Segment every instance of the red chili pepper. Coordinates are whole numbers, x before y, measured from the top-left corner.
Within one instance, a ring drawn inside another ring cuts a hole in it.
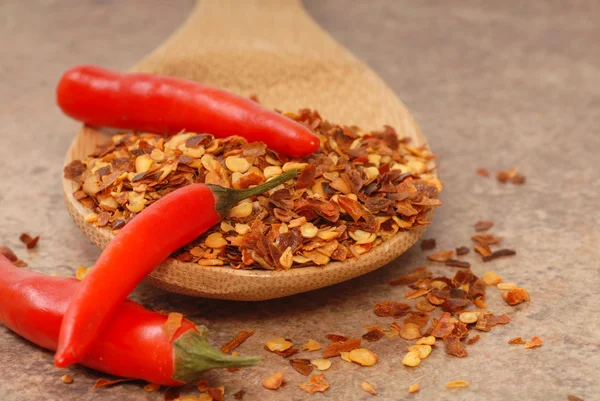
[[[262,141],[272,150],[291,157],[303,157],[319,149],[320,142],[310,129],[274,111],[265,108],[253,101],[219,89],[205,86],[195,82],[172,77],[141,73],[123,74],[98,67],[85,65],[72,68],[63,75],[57,87],[57,103],[64,113],[73,118],[92,125],[146,131],[164,134],[176,134],[182,130],[212,134],[218,137],[237,135],[246,138],[249,142]]]
[[[260,358],[254,357],[235,357],[223,354],[209,345],[205,337],[206,328],[201,325],[199,329],[185,318],[172,341],[167,340],[163,327],[168,317],[149,310],[134,302],[127,300],[120,304],[112,318],[100,333],[86,355],[81,361],[82,365],[107,373],[128,378],[136,378],[167,386],[181,385],[198,379],[199,373],[211,368],[242,367],[255,365]],[[74,278],[52,277],[15,267],[5,256],[0,255],[0,320],[4,325],[37,345],[52,350],[56,349],[63,316],[75,292],[82,285]]]
[[[122,302],[141,280],[176,250],[201,235],[227,215],[231,207],[243,199],[260,194],[281,184],[297,175],[297,170],[291,170],[258,186],[242,190],[234,190],[212,185],[194,184],[183,187],[161,198],[132,219],[111,241],[103,252],[95,265],[87,274],[69,306],[62,323],[55,361],[56,366],[65,367],[76,362],[87,353],[98,333],[111,318]]]

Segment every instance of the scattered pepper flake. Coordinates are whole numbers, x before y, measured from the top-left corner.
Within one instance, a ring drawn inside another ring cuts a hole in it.
[[[508,343],[509,344],[516,344],[521,345],[527,343],[520,337],[516,337],[514,338],[509,340]]]
[[[454,251],[452,250],[440,250],[436,252],[427,256],[428,259],[435,262],[445,263],[447,261],[453,257]]]
[[[319,350],[322,348],[321,344],[316,341],[312,339],[309,339],[307,343],[303,345],[303,350],[309,351],[310,352]]]
[[[482,221],[478,221],[474,226],[475,231],[478,232],[486,231],[493,227],[494,225],[493,221],[483,220]]]
[[[478,168],[476,171],[476,172],[479,176],[486,177],[490,177],[491,174],[490,173],[486,168]]]
[[[470,250],[468,247],[464,246],[459,246],[461,247],[457,247],[455,250],[457,256],[462,256],[467,254],[471,251]]]
[[[502,294],[502,298],[504,299],[506,303],[512,306],[519,304],[523,302],[530,302],[530,297],[527,291],[523,288],[516,288]]]
[[[127,382],[135,380],[136,379],[116,379],[112,380],[104,379],[98,379],[92,388],[92,390],[96,390],[96,389],[104,387],[111,386],[118,383]]]
[[[376,395],[377,393],[377,392],[374,386],[370,383],[366,381],[362,383],[361,384],[360,388],[364,391],[372,395]]]
[[[66,374],[61,377],[61,381],[66,384],[70,384],[73,383],[73,379],[71,375],[70,374]]]
[[[400,330],[400,337],[407,340],[413,340],[421,338],[422,336],[419,326],[413,323],[406,323]]]
[[[493,285],[497,285],[503,281],[503,279],[494,272],[492,271],[486,271],[481,278],[484,283],[489,286]]]
[[[436,240],[432,238],[430,239],[423,239],[420,244],[421,250],[425,251],[434,249],[436,246]]]
[[[176,312],[170,312],[167,319],[163,326],[163,330],[168,341],[171,342],[179,328],[181,327],[183,319],[183,314]]]
[[[427,299],[420,299],[420,300],[416,302],[415,307],[419,310],[423,312],[430,312],[434,310],[436,305],[432,305]]]
[[[326,334],[326,339],[332,342],[335,342],[344,341],[348,339],[348,337],[342,335],[336,334],[328,334],[327,336]]]
[[[355,349],[360,347],[361,343],[361,339],[350,339],[342,341],[334,342],[328,345],[324,350],[323,354],[323,358],[328,358],[340,355],[340,352],[349,352]]]
[[[161,386],[159,384],[153,383],[149,383],[144,386],[144,390],[147,392],[153,392],[159,390]]]
[[[461,380],[454,380],[456,381],[451,381],[446,383],[445,386],[448,388],[458,388],[467,387],[469,386],[469,382]]]
[[[78,280],[83,280],[87,274],[89,269],[87,267],[83,266],[79,266],[76,270],[75,275]]]
[[[26,233],[22,233],[19,238],[21,242],[25,244],[27,249],[31,249],[35,247],[37,244],[40,238],[40,236],[32,237],[28,234]]]
[[[164,401],[172,401],[176,400],[180,401],[180,394],[178,389],[173,387],[170,387],[165,390],[164,397]],[[195,400],[193,401],[197,401],[199,400]]]
[[[197,381],[196,386],[199,392],[208,392],[210,388],[210,386],[208,380],[202,380],[198,382]]]
[[[348,356],[351,361],[361,365],[362,366],[372,366],[376,364],[378,357],[375,353],[367,349],[363,348],[358,348],[351,351]]]
[[[308,382],[302,383],[299,385],[301,389],[308,393],[312,394],[316,392],[323,392],[329,388],[329,384],[324,374],[313,374],[311,378]]]
[[[468,345],[471,345],[475,343],[480,340],[480,336],[481,335],[477,334],[476,335],[468,339],[467,342]]]
[[[330,360],[326,359],[314,359],[316,360],[311,360],[311,364],[317,368],[318,370],[323,371],[328,369],[331,367],[332,363]]]
[[[382,338],[384,337],[384,333],[382,330],[378,329],[373,329],[363,335],[362,338],[370,342],[374,342],[378,341]]]
[[[415,393],[420,391],[420,387],[419,383],[414,383],[409,386],[408,391],[409,394]]]
[[[270,390],[276,390],[280,388],[284,381],[284,372],[280,371],[273,374],[267,378],[263,380],[262,386]]]
[[[246,391],[242,389],[237,392],[233,394],[234,399],[239,401],[243,399],[246,393]]]
[[[512,290],[518,288],[519,288],[517,284],[513,283],[499,283],[498,282],[497,287],[499,290]]]
[[[414,351],[418,352],[420,360],[426,359],[431,353],[432,349],[431,345],[423,344],[418,344],[410,346],[409,345],[408,350],[409,352]]]
[[[541,347],[543,344],[542,339],[539,337],[533,337],[530,341],[526,342],[524,346],[525,348],[530,349],[538,347]]]
[[[15,262],[19,260],[18,258],[10,248],[5,246],[0,246],[0,254],[6,257],[9,261],[14,263]]]
[[[305,376],[308,376],[313,371],[313,367],[310,360],[308,359],[292,359],[289,361],[292,367],[301,374]]]
[[[445,349],[447,354],[455,356],[461,358],[468,356],[468,353],[464,345],[460,340],[458,336],[454,334],[451,334],[443,338],[445,345]]]
[[[269,351],[273,352],[280,351],[280,352],[285,351],[291,348],[293,345],[291,342],[283,338],[272,338],[266,343],[266,347]]]
[[[411,308],[408,304],[386,300],[385,302],[379,303],[374,306],[374,313],[381,317],[391,317],[398,318],[406,315]]]
[[[466,261],[463,261],[454,259],[450,259],[445,261],[445,265],[448,266],[462,268],[470,268],[470,263]]]
[[[231,340],[220,347],[221,351],[226,354],[228,354],[237,348],[253,335],[255,334],[255,330],[247,331],[242,330]]]
[[[416,342],[416,345],[431,345],[435,344],[436,340],[436,338],[432,335],[424,337],[423,337]]]
[[[499,250],[493,251],[492,253],[486,256],[483,256],[483,260],[484,262],[488,262],[496,259],[502,257],[508,256],[512,256],[516,255],[516,251],[509,249],[501,249]]]
[[[454,329],[455,325],[451,321],[451,316],[449,312],[444,312],[439,319],[437,323],[434,327],[431,335],[437,338],[443,338],[449,335]]]
[[[568,395],[567,398],[568,396],[568,401],[585,401],[585,400],[579,397],[572,395]]]
[[[423,288],[419,288],[406,294],[404,296],[405,299],[415,299],[421,297],[425,295],[429,292],[431,291],[431,289]]]
[[[432,275],[430,271],[428,271],[427,267],[423,266],[424,267],[419,267],[414,269],[412,273],[396,278],[388,280],[388,284],[393,286],[400,285],[406,285],[411,284],[416,282],[420,279],[424,279],[428,278]]]
[[[416,351],[410,351],[404,356],[402,360],[402,364],[409,367],[415,367],[419,365],[420,365],[421,360],[419,357],[419,352],[415,350]]]

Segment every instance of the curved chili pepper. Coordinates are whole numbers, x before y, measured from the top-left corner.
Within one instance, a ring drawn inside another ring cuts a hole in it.
[[[170,342],[162,329],[168,317],[151,311],[127,299],[117,309],[113,317],[99,334],[86,355],[81,361],[82,365],[107,373],[123,377],[142,379],[153,383],[170,386],[181,385],[198,379],[199,373],[212,368],[243,367],[255,365],[260,358],[254,357],[235,357],[223,354],[209,345],[205,338],[205,326],[198,328],[186,318]],[[81,282],[73,278],[53,277],[15,267],[5,256],[0,255],[0,321],[13,331],[39,346],[52,350],[56,350],[62,317]]]
[[[246,138],[249,142],[262,141],[272,150],[291,157],[305,156],[317,150],[320,145],[319,139],[305,126],[274,111],[265,108],[253,101],[219,89],[205,86],[195,82],[172,77],[141,73],[123,74],[94,66],[83,65],[72,68],[63,75],[57,87],[57,103],[64,113],[73,118],[92,125],[147,131],[163,134],[175,134],[185,129],[191,132],[208,133],[218,137],[237,135]]]
[[[90,346],[101,329],[109,320],[122,302],[140,281],[172,253],[201,235],[227,215],[232,206],[246,198],[260,194],[281,184],[297,175],[297,170],[292,170],[253,188],[241,190],[234,190],[213,185],[193,184],[181,188],[163,197],[145,209],[128,223],[111,241],[101,255],[94,267],[89,271],[75,295],[65,315],[61,328],[55,362],[57,367],[65,367],[76,362],[88,352]]]

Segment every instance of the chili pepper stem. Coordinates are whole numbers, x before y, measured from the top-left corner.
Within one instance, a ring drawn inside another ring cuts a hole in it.
[[[213,193],[216,199],[216,203],[215,210],[222,218],[226,217],[232,207],[243,200],[261,194],[274,188],[297,176],[298,172],[298,169],[294,169],[275,177],[264,183],[253,187],[241,190],[232,189],[210,184],[207,185]]]
[[[173,344],[175,355],[174,364],[173,379],[186,383],[197,380],[200,374],[207,370],[215,368],[242,367],[247,367],[256,365],[260,360],[259,356],[243,357],[238,357],[225,354],[214,348],[206,341],[206,328],[200,325],[199,332],[190,331],[180,336]]]

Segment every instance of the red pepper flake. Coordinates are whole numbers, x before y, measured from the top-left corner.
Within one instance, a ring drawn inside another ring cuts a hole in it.
[[[510,317],[505,314],[504,314],[497,316],[491,314],[487,316],[486,315],[487,321],[487,327],[493,327],[497,325],[503,325],[507,324],[511,321]]]
[[[79,160],[74,160],[64,167],[63,171],[64,175],[64,178],[71,180],[76,180],[80,177],[86,169],[86,166]]]
[[[474,226],[476,232],[480,232],[489,230],[495,224],[491,221],[478,221]]]
[[[491,255],[491,251],[487,245],[483,245],[485,246],[475,246],[474,248],[477,253],[484,257]]]
[[[436,246],[436,240],[432,238],[433,239],[426,239],[422,240],[421,245],[420,243],[421,250],[425,251],[434,249]]]
[[[233,394],[234,399],[237,400],[241,400],[243,399],[246,392],[245,390],[239,390],[239,391]]]
[[[255,333],[255,330],[250,331],[246,331],[242,330],[231,340],[220,347],[221,351],[226,354],[228,354],[237,348],[242,344]]]
[[[478,334],[476,334],[476,335],[468,339],[467,342],[468,345],[471,345],[475,343],[480,339],[480,335]]]
[[[443,338],[451,334],[455,327],[454,323],[450,323],[451,314],[445,311],[440,318],[434,326],[433,330],[431,334],[432,335],[437,338]]]
[[[452,250],[441,250],[437,252],[429,255],[428,254],[428,259],[432,261],[437,262],[444,263],[452,258],[454,251]]]
[[[25,261],[22,260],[18,260],[12,263],[17,267],[22,268],[29,266],[28,265]]]
[[[527,343],[521,337],[517,337],[508,341],[508,344],[516,344],[521,345]]]
[[[267,346],[263,347],[268,351],[276,354],[285,358],[287,358],[300,352],[300,349],[292,347],[289,348],[283,351],[271,351]]]
[[[508,256],[512,256],[516,255],[516,251],[509,249],[501,249],[491,253],[490,255],[484,256],[483,255],[483,260],[484,262],[488,262],[496,259],[502,257]]]
[[[327,336],[326,334],[326,339],[332,342],[337,342],[344,341],[348,339],[348,337],[342,335],[336,334],[328,334]]]
[[[465,246],[457,247],[455,251],[457,256],[462,256],[467,254],[471,251],[470,250],[469,248]]]
[[[406,294],[404,296],[405,299],[415,299],[425,295],[431,291],[431,289],[421,288],[419,288]]]
[[[312,372],[314,368],[309,359],[293,359],[289,361],[292,367],[301,374],[305,376],[307,376]]]
[[[454,334],[451,334],[443,338],[445,345],[445,349],[447,354],[455,356],[461,358],[468,356],[468,353],[464,345],[460,340],[460,337]]]
[[[316,165],[310,164],[303,168],[297,179],[296,189],[301,189],[310,188],[315,185]]]
[[[171,342],[173,339],[177,331],[181,326],[183,319],[183,315],[180,313],[174,312],[169,314],[167,320],[163,326],[163,330],[168,341]]]
[[[530,349],[538,347],[541,347],[543,344],[542,339],[539,337],[533,337],[530,341],[526,342],[524,346],[525,348]]]
[[[429,320],[429,316],[427,313],[421,312],[409,312],[409,316],[404,319],[403,321],[405,325],[409,324],[413,324],[419,327],[420,328],[422,328],[426,326]]]
[[[221,387],[209,388],[208,393],[209,394],[213,401],[224,401],[224,386],[219,386]]]
[[[0,254],[6,257],[9,261],[14,263],[15,262],[19,260],[18,258],[11,249],[5,246],[0,246]]]
[[[516,184],[523,184],[525,181],[525,177],[519,174],[519,168],[513,168],[509,170],[499,171],[496,176],[497,180],[502,183],[510,182]]]
[[[411,284],[416,282],[420,279],[428,278],[432,276],[432,272],[428,271],[427,267],[423,266],[424,267],[419,267],[414,269],[412,273],[393,279],[388,280],[388,284],[395,286],[398,285],[406,285]]]
[[[385,336],[382,330],[378,329],[373,329],[363,335],[362,338],[370,342],[374,342],[378,341]]]
[[[411,308],[410,305],[398,302],[394,302],[389,300],[387,300],[382,303],[379,303],[374,306],[374,313],[381,317],[391,317],[398,318],[406,315]]]
[[[490,233],[486,234],[479,234],[471,237],[472,240],[479,243],[480,245],[485,246],[494,245],[500,243],[503,237],[497,237]]]
[[[329,384],[324,374],[314,374],[308,382],[302,383],[300,384],[300,388],[305,391],[311,394],[318,392],[323,392],[329,388]]]
[[[323,358],[328,358],[340,355],[340,352],[349,352],[355,349],[360,347],[361,343],[361,339],[349,339],[344,341],[334,342],[327,346],[324,350],[323,354]]]
[[[490,173],[486,168],[478,168],[476,171],[476,172],[479,176],[486,177],[490,177],[491,174]]]
[[[92,389],[93,390],[104,387],[111,386],[118,383],[132,381],[136,379],[117,379],[113,380],[103,379],[98,379],[95,383]]]
[[[26,245],[27,249],[31,249],[35,247],[37,244],[39,240],[40,236],[36,236],[35,238],[31,237],[30,235],[26,233],[22,233],[19,238],[21,242],[22,242]]]
[[[502,298],[504,299],[506,303],[512,306],[519,304],[523,302],[530,302],[530,297],[527,291],[523,288],[516,288],[502,294]]]
[[[567,398],[568,396],[568,401],[585,401],[585,400],[579,397],[572,395],[568,395]]]
[[[450,259],[445,262],[445,265],[453,267],[466,268],[470,268],[470,263],[466,261],[463,261],[454,259]]]
[[[144,390],[147,392],[153,392],[159,390],[161,386],[159,384],[153,383],[149,383],[144,386]]]

